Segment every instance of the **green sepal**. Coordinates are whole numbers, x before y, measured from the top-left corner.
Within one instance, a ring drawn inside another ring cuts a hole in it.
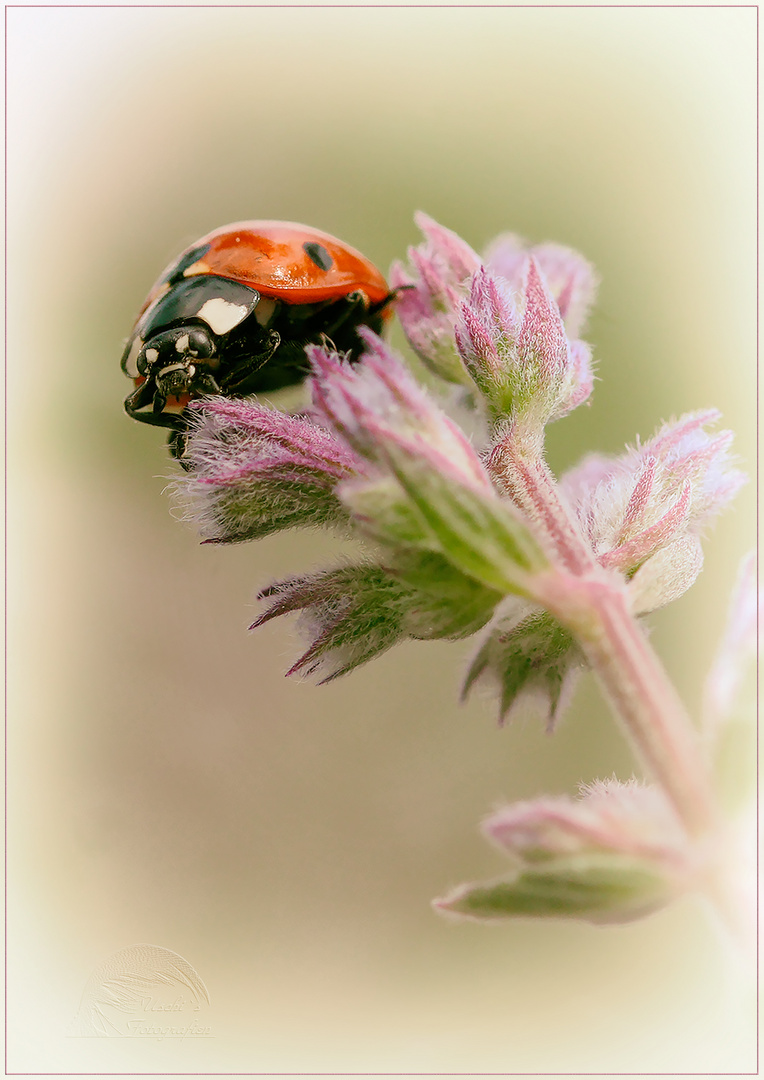
[[[500,721],[504,721],[522,697],[532,694],[544,712],[544,718],[551,728],[568,699],[577,674],[584,666],[584,659],[572,635],[547,612],[523,604],[516,617],[498,620],[492,625],[469,667],[461,695],[465,699],[477,681],[487,679],[498,689]]]
[[[324,490],[308,481],[304,484],[290,480],[278,479],[264,479],[258,476],[237,485],[211,487],[207,493],[207,504],[205,508],[205,530],[214,535],[210,538],[218,543],[234,543],[259,539],[280,531],[297,527],[312,527],[344,524],[347,520],[346,510],[331,490]]]
[[[532,573],[548,569],[548,560],[524,520],[507,504],[491,493],[456,482],[453,477],[435,470],[424,460],[397,448],[387,447],[390,464],[403,490],[417,510],[422,529],[421,546],[438,550],[453,565],[467,575],[500,592],[528,595]]]
[[[628,855],[586,852],[579,855],[552,858],[519,866],[514,873],[492,881],[461,886],[446,897],[433,902],[437,910],[481,921],[491,921],[518,917],[551,918],[574,918],[597,924],[629,922],[649,914],[667,903],[673,897],[670,882],[655,864]]]
[[[456,569],[439,553],[425,551],[400,552],[391,571],[396,580],[408,587],[409,595],[404,623],[408,634],[413,637],[428,639],[437,638],[463,638],[475,633],[485,625],[492,616],[497,605],[502,599],[502,594],[465,575]]]

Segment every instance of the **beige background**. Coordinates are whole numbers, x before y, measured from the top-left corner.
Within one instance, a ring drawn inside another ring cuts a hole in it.
[[[407,644],[341,682],[322,689],[282,678],[298,647],[288,622],[247,635],[258,589],[275,578],[332,561],[336,546],[330,536],[290,534],[226,550],[199,546],[192,531],[173,520],[163,489],[172,470],[159,432],[130,423],[120,410],[127,386],[118,366],[122,342],[155,274],[184,245],[220,223],[253,216],[303,220],[343,237],[385,268],[417,239],[411,213],[420,207],[479,247],[504,228],[577,246],[597,265],[604,281],[590,331],[600,374],[592,404],[550,430],[550,461],[561,470],[588,449],[612,451],[674,414],[714,404],[723,410],[747,469],[754,465],[755,324],[755,11],[751,9],[14,9],[9,10],[9,261],[10,1069],[24,1071],[476,1072],[743,1071],[754,1067],[750,1010],[703,909],[690,902],[623,930],[521,922],[500,928],[450,924],[432,914],[429,901],[460,881],[501,872],[502,862],[477,833],[479,819],[502,800],[575,790],[578,781],[631,772],[632,759],[588,680],[558,734],[547,738],[534,717],[499,731],[490,700],[456,704],[468,644]],[[90,972],[115,951],[145,941],[184,955],[209,987],[212,1040],[72,1039],[69,1025]],[[706,542],[707,568],[692,592],[653,620],[655,641],[694,712],[739,558],[754,544],[752,484]]]

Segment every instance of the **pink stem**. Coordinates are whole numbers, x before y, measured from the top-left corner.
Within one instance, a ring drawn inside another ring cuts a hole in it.
[[[630,612],[626,592],[611,581],[575,578],[550,574],[545,605],[574,632],[647,773],[660,783],[690,835],[697,835],[717,825],[718,814],[709,775],[700,740],[674,687],[636,620]]]
[[[504,490],[541,530],[560,561],[573,574],[584,574],[597,566],[595,557],[566,506],[562,503],[554,476],[541,455],[530,456],[517,451],[511,436],[495,446],[488,465],[492,476]]]
[[[537,600],[575,634],[646,772],[662,785],[689,833],[698,834],[717,824],[717,812],[711,782],[698,735],[674,687],[630,610],[625,586],[614,574],[604,571],[567,506],[560,497],[557,484],[541,454],[524,453],[511,433],[495,447],[488,465],[496,481],[541,530],[556,558],[557,567],[545,579],[537,578]]]

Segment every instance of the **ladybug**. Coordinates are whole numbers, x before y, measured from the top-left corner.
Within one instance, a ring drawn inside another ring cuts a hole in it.
[[[220,227],[193,244],[168,266],[149,293],[124,351],[121,367],[136,385],[124,404],[128,415],[141,422],[169,428],[172,453],[182,456],[186,426],[184,411],[191,398],[213,394],[236,396],[272,391],[300,383],[309,369],[304,346],[328,339],[337,350],[348,353],[351,360],[357,359],[362,346],[355,329],[362,324],[380,333],[391,314],[394,296],[382,275],[360,252],[328,234],[300,224],[274,221],[247,221]]]

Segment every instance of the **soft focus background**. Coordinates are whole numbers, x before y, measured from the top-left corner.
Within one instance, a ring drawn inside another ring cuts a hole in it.
[[[479,248],[502,229],[576,246],[599,267],[603,286],[589,332],[600,372],[593,402],[550,430],[550,462],[559,471],[590,448],[612,452],[681,411],[718,405],[748,471],[755,465],[755,8],[377,9],[10,8],[9,14],[9,262],[10,1070],[59,1072],[735,1072],[755,1068],[752,1017],[705,910],[690,901],[625,929],[519,922],[498,928],[448,923],[431,912],[429,901],[461,881],[500,873],[504,863],[477,834],[479,819],[502,800],[574,791],[581,780],[632,773],[633,760],[588,679],[558,734],[548,737],[534,716],[500,731],[491,700],[456,701],[468,644],[406,644],[341,682],[322,688],[282,678],[299,646],[287,621],[247,634],[263,584],[335,557],[330,536],[290,534],[235,548],[200,547],[192,530],[174,520],[163,489],[173,472],[161,433],[126,419],[120,350],[151,282],[169,259],[210,228],[241,218],[282,218],[310,223],[346,239],[384,269],[418,239],[411,215],[419,207]],[[90,972],[114,952],[139,941],[175,950],[191,962],[209,988],[211,1040],[72,1039],[69,1026]],[[653,620],[653,638],[694,714],[740,557],[754,544],[752,484],[707,541],[705,573],[690,593]]]

